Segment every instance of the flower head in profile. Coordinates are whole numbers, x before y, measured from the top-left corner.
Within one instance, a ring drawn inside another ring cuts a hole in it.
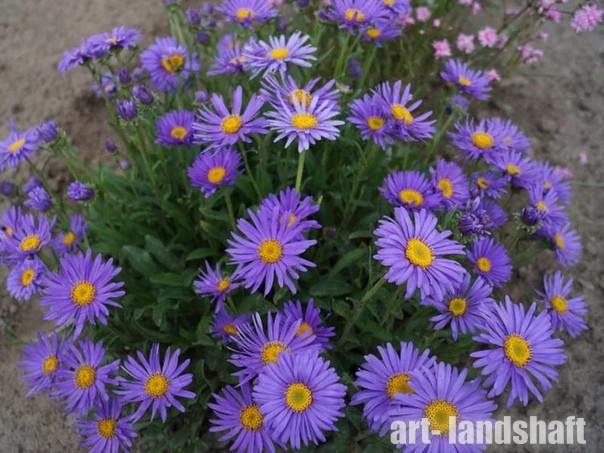
[[[341,411],[345,406],[346,386],[340,383],[335,369],[331,367],[329,362],[318,356],[316,352],[310,351],[296,354],[281,354],[275,362],[265,367],[259,375],[254,387],[253,396],[264,416],[265,423],[270,427],[274,437],[283,444],[287,443],[296,450],[311,443],[317,444],[326,440],[324,432],[337,430],[335,422],[345,414]]]
[[[467,255],[469,260],[475,265],[474,271],[495,287],[500,287],[510,279],[512,271],[512,266],[508,255],[504,246],[496,242],[491,238],[487,237],[476,240],[472,245]]]
[[[391,40],[401,35],[402,29],[398,23],[389,19],[382,18],[375,21],[372,25],[367,27],[363,32],[362,37],[364,41],[373,43],[378,47],[382,47],[384,41]]]
[[[95,452],[107,452],[116,453],[120,451],[128,451],[132,445],[131,439],[137,437],[137,435],[130,417],[122,415],[122,409],[123,405],[120,398],[110,397],[108,401],[102,402],[98,402],[95,406],[95,412],[91,419],[82,418],[76,421],[75,426],[79,435],[83,438],[81,445]]]
[[[563,275],[559,270],[554,273],[546,274],[543,279],[544,291],[536,291],[540,299],[538,300],[548,311],[551,317],[553,331],[566,330],[571,337],[575,338],[582,332],[588,328],[585,318],[587,314],[587,306],[583,296],[570,297],[572,289],[573,282],[572,278],[565,279]]]
[[[551,245],[556,257],[557,261],[564,266],[571,266],[579,262],[582,254],[582,247],[580,237],[576,231],[571,228],[570,223],[562,226],[552,226],[538,230],[537,235],[545,238],[550,241]]]
[[[184,110],[179,110],[166,113],[159,118],[156,123],[156,132],[157,138],[154,142],[165,146],[189,146],[193,144],[193,131],[192,127],[196,115],[192,112]]]
[[[446,255],[464,255],[464,249],[462,245],[450,239],[451,231],[440,232],[436,229],[437,219],[433,214],[424,209],[414,212],[408,212],[403,206],[394,209],[394,218],[383,217],[374,233],[378,237],[376,244],[379,249],[374,258],[389,268],[385,276],[386,280],[397,285],[406,284],[406,293],[405,297],[409,298],[419,288],[422,298],[432,295],[437,298],[442,298],[445,292],[453,289],[460,283],[465,272],[458,262],[444,257]]]
[[[434,366],[435,360],[427,349],[420,353],[412,343],[401,342],[398,351],[390,342],[384,346],[378,346],[379,357],[372,354],[365,355],[364,362],[356,373],[355,385],[360,389],[352,396],[351,405],[363,404],[363,416],[368,422],[371,429],[383,436],[390,427],[389,419],[391,411],[399,405],[395,395],[414,392],[413,383],[411,379],[411,372],[427,367]]]
[[[263,23],[273,18],[277,15],[277,11],[272,5],[270,1],[264,0],[224,0],[222,4],[215,9],[223,14],[232,22],[236,22],[247,28],[251,28],[254,24]]]
[[[484,386],[490,387],[489,398],[502,394],[508,385],[511,385],[507,403],[509,408],[517,397],[525,407],[528,403],[530,391],[540,402],[544,399],[536,384],[545,392],[552,386],[551,381],[556,380],[558,374],[554,367],[563,363],[566,358],[562,348],[563,344],[562,340],[552,338],[553,332],[549,313],[545,310],[535,315],[537,306],[535,302],[526,310],[523,304],[514,303],[506,296],[506,305],[496,304],[490,316],[484,319],[483,328],[484,332],[474,337],[474,341],[491,347],[470,354],[475,360],[473,366],[481,369],[481,374],[487,377]]]
[[[58,273],[52,272],[48,273],[39,305],[48,307],[48,311],[44,314],[44,319],[54,320],[58,328],[73,322],[76,336],[82,331],[86,322],[94,324],[98,321],[102,324],[106,324],[110,306],[121,307],[114,299],[124,296],[123,283],[111,281],[122,269],[113,265],[113,259],[104,262],[100,253],[93,258],[92,253],[89,248],[85,253],[79,252],[75,255],[65,254],[60,260]]]
[[[53,205],[52,199],[46,190],[42,187],[36,187],[27,194],[28,198],[23,204],[29,208],[33,210],[41,212],[45,212],[51,209]]]
[[[141,403],[132,417],[133,421],[138,420],[144,415],[147,409],[151,408],[151,421],[159,410],[163,422],[167,421],[167,408],[174,407],[181,412],[185,411],[184,405],[176,398],[194,398],[196,394],[184,389],[193,381],[193,375],[189,373],[184,373],[190,362],[189,358],[179,364],[180,348],[172,352],[168,346],[162,363],[158,343],[153,343],[148,360],[141,351],[137,351],[138,362],[130,355],[121,368],[130,376],[120,381],[120,386],[115,392],[122,397],[124,403]]]
[[[469,191],[467,179],[461,167],[454,163],[440,159],[436,161],[436,165],[430,169],[432,186],[437,190],[441,192],[444,205],[449,210],[460,206],[466,203],[469,199]]]
[[[299,326],[296,331],[296,337],[305,336],[313,336],[313,341],[309,344],[320,346],[321,350],[331,349],[331,345],[329,339],[335,335],[335,327],[324,327],[321,317],[321,310],[317,307],[315,307],[313,299],[309,299],[304,309],[301,301],[289,301],[285,303],[283,310],[285,317],[285,323],[290,323],[292,324],[300,322]]]
[[[256,95],[252,95],[247,106],[242,113],[243,101],[243,88],[239,85],[234,91],[231,111],[226,107],[223,96],[214,93],[211,98],[213,109],[202,105],[196,122],[192,125],[195,132],[195,139],[197,143],[207,144],[211,147],[219,148],[233,145],[240,141],[247,143],[251,142],[250,134],[264,134],[268,132],[265,128],[266,122],[262,117],[256,118],[264,103],[262,99]]]
[[[429,297],[421,301],[421,305],[433,306],[440,313],[429,320],[435,323],[434,330],[440,330],[450,324],[451,331],[453,340],[457,340],[459,334],[475,333],[482,324],[483,317],[489,315],[496,300],[490,297],[493,289],[485,280],[478,276],[472,284],[470,275],[466,273],[461,283],[453,290],[448,292],[440,299]]]
[[[39,292],[43,284],[47,269],[44,263],[36,256],[33,256],[25,259],[11,270],[7,278],[7,289],[10,295],[17,300],[29,300],[35,294]]]
[[[567,207],[571,202],[572,196],[572,189],[570,181],[568,181],[567,177],[547,162],[540,162],[535,162],[535,167],[538,175],[536,184],[542,187],[544,195],[553,192],[558,202]]]
[[[266,75],[261,82],[262,87],[261,94],[270,105],[276,109],[280,108],[283,101],[286,101],[290,106],[294,106],[294,98],[299,104],[309,106],[312,100],[316,97],[323,101],[328,101],[332,102],[336,105],[341,93],[335,86],[335,79],[329,81],[320,87],[316,87],[321,78],[314,78],[303,85],[299,83],[290,75],[283,76],[281,82],[274,76]]]
[[[380,0],[387,10],[392,12],[399,16],[404,15],[411,12],[412,8],[409,0]]]
[[[237,178],[241,173],[242,160],[240,154],[230,148],[226,147],[213,151],[207,150],[199,154],[187,172],[191,185],[201,190],[206,198],[210,197],[217,190],[221,187],[234,185]]]
[[[63,400],[67,413],[75,412],[81,415],[93,408],[97,401],[105,401],[109,400],[108,386],[117,384],[118,380],[115,376],[119,368],[120,359],[105,365],[105,350],[101,342],[95,343],[87,338],[76,344],[71,344],[63,357],[63,362],[57,372],[57,378],[56,389],[52,395]]]
[[[184,44],[180,43],[173,37],[157,37],[154,44],[151,44],[146,50],[141,53],[140,58],[143,69],[149,73],[151,85],[156,89],[162,92],[173,92],[177,91],[179,86],[185,84],[189,79],[193,73],[199,71],[200,66],[196,52],[190,52]]]
[[[310,37],[299,32],[296,32],[287,38],[283,35],[278,37],[270,36],[268,43],[263,41],[258,41],[248,45],[249,49],[244,49],[247,63],[249,68],[252,72],[252,78],[263,72],[265,76],[273,73],[278,72],[283,76],[290,66],[310,67],[312,66],[310,62],[316,60],[314,54],[318,48],[308,44]]]
[[[442,195],[437,191],[422,172],[410,171],[396,171],[386,176],[382,185],[379,190],[389,203],[395,206],[401,206],[410,211],[414,211],[422,209],[435,209],[441,206],[443,199]]]
[[[251,319],[251,314],[248,313],[234,316],[229,314],[223,309],[223,310],[215,314],[213,323],[211,329],[212,336],[219,339],[225,343],[230,342],[239,334],[239,330],[241,326],[249,323]]]
[[[531,146],[530,139],[514,124],[509,120],[504,120],[500,118],[493,118],[492,120],[502,131],[503,138],[502,140],[503,148],[507,148],[525,154],[527,153]]]
[[[210,264],[206,261],[205,266],[205,272],[201,269],[197,280],[194,283],[194,289],[197,294],[211,298],[211,303],[215,304],[215,313],[222,311],[223,305],[228,294],[241,285],[229,275],[222,275],[220,264],[216,264],[215,270],[211,268]]]
[[[537,211],[541,224],[544,228],[555,229],[561,227],[567,224],[569,220],[558,201],[555,191],[544,191],[542,184],[534,184],[529,186],[527,192],[529,196],[529,207],[530,207]]]
[[[368,24],[372,23],[377,19],[386,17],[387,11],[383,3],[378,0],[334,0],[331,7],[327,12],[327,17],[339,23],[341,28],[346,28],[352,33],[360,30],[364,30]]]
[[[4,140],[0,141],[0,171],[6,168],[14,169],[22,162],[31,157],[38,148],[39,143],[38,134],[35,128],[20,132],[12,121],[9,125],[9,134]]]
[[[53,239],[52,244],[53,247],[60,257],[65,253],[74,251],[78,246],[79,243],[83,240],[88,228],[87,222],[82,214],[71,214],[69,229],[67,232],[61,232]]]
[[[450,417],[454,417],[454,422],[457,427],[464,422],[469,422],[476,426],[478,421],[493,421],[491,417],[497,406],[494,402],[488,399],[485,391],[480,388],[480,377],[467,382],[468,369],[460,371],[450,365],[440,362],[429,368],[423,368],[412,373],[414,392],[396,395],[399,405],[392,412],[392,420],[401,423],[418,422],[425,418],[429,420],[429,426],[427,443],[422,439],[414,444],[409,444],[404,447],[405,452],[420,453],[454,452],[461,451],[476,452],[486,448],[486,434],[484,429],[476,434],[476,444],[460,450],[458,445],[451,445],[449,441]],[[403,443],[397,445],[402,448]]]
[[[135,47],[142,40],[143,36],[141,32],[137,29],[123,26],[113,28],[110,32],[98,34],[96,40],[106,46],[107,46],[108,50],[125,49],[130,49]]]
[[[260,202],[259,210],[263,210],[272,215],[276,207],[278,211],[278,221],[282,223],[286,222],[289,227],[298,219],[301,232],[302,235],[311,229],[317,229],[322,227],[317,221],[308,218],[320,210],[320,206],[314,203],[311,196],[302,197],[294,188],[289,187],[276,194],[270,194]]]
[[[70,341],[54,332],[48,334],[39,332],[37,335],[37,341],[31,341],[23,348],[22,359],[17,367],[24,372],[23,377],[29,390],[27,396],[34,395],[43,392],[47,392],[52,390],[56,381],[57,371],[59,368],[64,366],[64,356],[69,346]]]
[[[491,171],[485,171],[481,172],[476,172],[472,174],[472,178],[473,184],[471,188],[471,194],[475,197],[489,197],[494,199],[498,199],[507,192],[507,188],[508,182],[506,177],[501,175],[499,172]]]
[[[240,41],[237,40],[236,36],[226,34],[220,41],[218,44],[216,53],[212,65],[208,71],[208,75],[212,76],[234,74],[243,73],[247,68],[247,58],[243,52],[243,47]]]
[[[468,67],[467,63],[454,59],[450,59],[445,62],[444,70],[439,74],[444,80],[453,84],[457,87],[460,93],[466,94],[481,100],[485,100],[489,98],[489,93],[491,90],[489,78],[483,71],[473,70]]]
[[[225,441],[236,438],[230,450],[235,450],[239,453],[254,453],[275,452],[274,441],[271,430],[266,426],[264,419],[265,415],[260,410],[258,404],[254,401],[249,383],[245,383],[237,388],[226,386],[220,394],[213,394],[214,401],[207,404],[213,411],[213,418],[209,420],[212,425],[210,432],[225,432],[218,441]]]
[[[387,146],[394,143],[393,136],[394,123],[389,117],[387,113],[376,96],[365,95],[364,97],[354,100],[349,106],[351,114],[347,119],[350,123],[354,124],[361,133],[363,140],[371,140],[385,150]]]

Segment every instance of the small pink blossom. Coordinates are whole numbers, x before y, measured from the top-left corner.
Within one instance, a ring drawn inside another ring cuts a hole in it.
[[[490,82],[496,81],[500,81],[501,79],[501,77],[498,72],[494,69],[489,69],[485,74]]]
[[[472,5],[472,14],[475,15],[479,13],[482,9],[482,8],[479,2],[474,2]]]
[[[573,174],[569,169],[564,167],[557,166],[555,167],[554,168],[554,173],[566,178],[569,179],[573,178]]]
[[[441,19],[434,19],[432,23],[432,24],[434,28],[438,28],[441,24]]]
[[[570,23],[571,27],[578,33],[590,31],[594,29],[596,25],[602,22],[604,11],[599,9],[594,5],[585,5],[576,12]]]
[[[561,21],[562,16],[560,12],[560,11],[557,10],[552,8],[547,11],[546,16],[548,18],[554,22],[555,23],[560,23]]]
[[[526,44],[518,47],[518,49],[522,55],[523,62],[527,64],[536,64],[542,59],[543,55],[543,51],[539,49],[533,48],[530,44]]]
[[[468,35],[461,33],[457,36],[456,44],[457,48],[461,51],[469,54],[473,52],[475,48],[474,39],[474,35]]]
[[[538,35],[538,39],[539,39],[544,42],[546,42],[548,39],[549,35],[547,32],[543,31],[539,31]]]
[[[494,28],[490,27],[486,27],[477,33],[478,39],[482,46],[491,48],[495,46],[497,42],[497,32]]]
[[[580,164],[584,165],[588,164],[588,156],[586,152],[580,152],[578,156],[579,162]]]
[[[465,6],[471,6],[473,2],[473,0],[459,0],[459,4]]]
[[[434,55],[435,58],[443,58],[452,56],[449,42],[445,39],[440,41],[436,41],[432,42],[432,46],[435,50]]]
[[[503,49],[507,43],[509,36],[506,34],[501,34],[496,45],[497,48],[499,49]]]
[[[423,7],[419,7],[415,10],[416,12],[416,17],[418,21],[423,22],[427,21],[430,18],[431,14],[430,9],[422,6]]]
[[[400,21],[403,26],[410,25],[414,24],[416,22],[414,18],[409,14],[404,14],[400,19]]]

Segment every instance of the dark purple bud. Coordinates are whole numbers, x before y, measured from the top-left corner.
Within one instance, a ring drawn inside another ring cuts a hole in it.
[[[57,136],[57,129],[56,125],[54,121],[49,121],[41,123],[37,126],[36,131],[39,139],[47,143],[53,142]]]
[[[206,32],[204,30],[200,30],[196,32],[196,39],[199,44],[203,45],[207,44],[210,40],[210,35]]]
[[[117,100],[117,109],[120,116],[126,121],[130,121],[136,118],[138,112],[136,104],[133,99],[127,99],[123,100]]]
[[[137,85],[132,88],[132,93],[139,102],[144,105],[151,105],[154,101],[154,97],[152,93],[149,88],[144,85]]]
[[[362,74],[362,70],[360,62],[357,59],[353,58],[351,59],[350,59],[347,66],[347,70],[349,75],[354,78],[359,78]]]
[[[304,8],[308,6],[309,4],[309,0],[297,0],[297,3],[300,8]]]
[[[110,153],[114,153],[117,149],[117,147],[114,141],[110,139],[107,139],[105,142],[105,146],[106,150]]]
[[[132,79],[132,78],[129,71],[125,68],[120,68],[122,69],[119,69],[117,74],[118,82],[122,85],[127,85],[131,83]]]
[[[328,10],[322,9],[319,13],[319,19],[322,20],[327,21],[331,20],[331,19],[327,11]]]
[[[489,233],[486,226],[487,222],[486,211],[479,209],[471,212],[467,212],[461,215],[458,224],[458,229],[461,234],[466,235],[488,235]]]
[[[33,176],[28,179],[28,180],[23,186],[22,188],[24,193],[28,193],[37,187],[43,187],[42,183],[37,177]]]
[[[276,29],[280,32],[285,32],[286,29],[288,24],[286,19],[282,16],[279,16],[276,21],[276,25],[275,23]]]
[[[67,190],[67,194],[69,198],[75,201],[85,201],[90,199],[95,195],[94,189],[90,187],[79,181],[75,181],[68,186]]]
[[[325,237],[330,240],[335,239],[336,235],[336,230],[333,228],[326,228],[325,231]]]
[[[534,206],[528,206],[523,208],[521,212],[521,218],[523,223],[528,226],[534,226],[538,224],[543,220],[547,213],[546,211],[540,210]]]
[[[201,16],[198,10],[194,8],[188,8],[186,11],[186,17],[189,24],[193,26],[197,26],[200,25],[201,21]]]
[[[144,71],[142,68],[135,68],[132,72],[132,76],[135,81],[140,83],[143,79]]]
[[[4,181],[0,183],[0,194],[9,197],[15,194],[16,188],[14,184],[8,181]]]
[[[195,99],[197,103],[202,104],[207,102],[210,98],[209,93],[205,90],[197,90],[195,94]]]
[[[206,23],[206,26],[209,28],[215,28],[217,24],[215,19],[211,18],[209,18]]]
[[[24,203],[24,205],[34,210],[44,212],[48,211],[52,206],[52,199],[43,187],[36,187],[29,192],[28,193],[28,199]]]

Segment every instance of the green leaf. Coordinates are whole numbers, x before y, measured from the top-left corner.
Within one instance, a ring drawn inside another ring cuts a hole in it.
[[[336,296],[340,296],[351,293],[353,289],[353,287],[343,280],[332,278],[322,280],[314,285],[310,288],[309,292],[313,297]]]
[[[356,262],[359,262],[364,257],[367,252],[367,248],[361,248],[357,249],[354,249],[342,256],[333,267],[329,273],[327,278],[330,279],[337,274],[342,270]]]
[[[170,253],[161,241],[155,237],[150,235],[145,235],[145,242],[146,248],[158,262],[162,264],[173,271],[179,271],[182,267],[177,258],[171,253]]]
[[[149,252],[138,247],[127,245],[121,249],[129,261],[133,268],[142,274],[147,277],[157,274],[158,270]]]
[[[206,258],[215,255],[214,250],[210,248],[197,248],[189,253],[186,258],[186,261],[196,260]]]

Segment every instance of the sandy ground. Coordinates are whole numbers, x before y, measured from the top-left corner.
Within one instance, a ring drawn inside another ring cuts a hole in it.
[[[536,415],[545,420],[564,420],[569,414],[586,418],[588,446],[555,449],[526,446],[524,451],[576,451],[599,452],[604,438],[604,368],[604,320],[603,217],[599,208],[604,199],[604,152],[604,27],[595,33],[579,36],[564,27],[550,27],[550,40],[545,44],[546,59],[543,64],[522,69],[519,74],[504,84],[501,98],[507,102],[497,106],[533,138],[536,155],[568,168],[575,174],[575,200],[571,210],[573,219],[583,238],[585,249],[583,261],[570,272],[576,279],[575,292],[584,294],[590,305],[589,323],[591,330],[567,346],[568,362],[561,370],[559,383],[546,395],[544,404],[532,404],[526,409],[514,411],[521,415]],[[162,6],[160,0],[58,0],[43,3],[38,0],[0,0],[0,136],[7,133],[6,120],[13,119],[23,128],[51,118],[68,131],[76,148],[91,158],[103,153],[103,143],[108,134],[100,104],[90,93],[85,71],[76,70],[63,77],[55,69],[63,50],[75,46],[81,37],[122,25],[138,27],[148,36],[164,29]],[[1,345],[0,352],[3,364],[0,370],[0,452],[77,452],[77,440],[57,406],[44,397],[26,398],[15,366],[20,354],[18,347]],[[2,332],[8,327],[22,338],[32,338],[36,331],[47,327],[41,321],[41,313],[35,304],[16,304],[2,292],[0,296],[0,342],[10,342],[11,338]],[[546,256],[518,271],[525,285],[539,286],[537,270],[548,268],[552,259]],[[588,153],[589,165],[580,165],[577,155],[582,151]]]

